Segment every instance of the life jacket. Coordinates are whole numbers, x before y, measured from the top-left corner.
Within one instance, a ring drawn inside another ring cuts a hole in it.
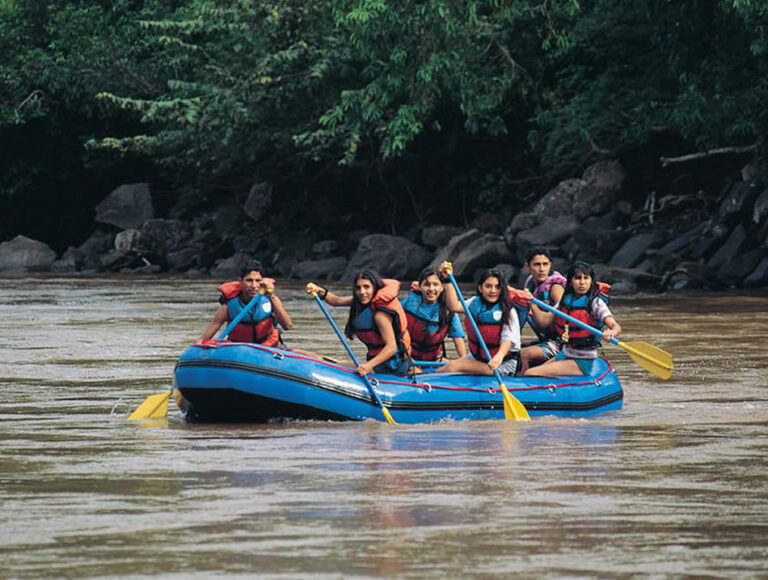
[[[555,316],[555,323],[563,342],[572,348],[583,349],[597,348],[600,338],[588,330],[574,324],[570,324],[563,317]],[[564,313],[598,330],[602,330],[603,323],[592,316],[589,302],[586,295],[576,297],[571,293],[566,293],[557,308]],[[603,300],[607,305],[609,302],[608,291],[611,285],[597,281],[598,287],[598,294],[593,300]]]
[[[407,326],[411,341],[411,353],[414,360],[429,361],[438,360],[442,355],[444,348],[444,341],[450,329],[450,321],[440,327],[439,320],[439,308],[438,304],[428,305],[423,303],[421,295],[412,288],[410,293],[402,303],[407,318]]]
[[[383,279],[384,285],[374,296],[369,305],[364,308],[353,321],[354,332],[368,349],[367,360],[374,358],[383,348],[385,343],[375,323],[374,314],[379,311],[384,312],[390,315],[398,348],[397,353],[391,359],[398,364],[411,355],[411,342],[406,314],[400,302],[397,298],[400,285],[400,281],[389,279]]]
[[[552,306],[556,303],[551,297],[551,288],[553,284],[558,284],[565,288],[568,282],[559,272],[555,271],[550,273],[546,280],[537,286],[536,286],[532,276],[530,274],[525,281],[524,288],[536,298]],[[527,321],[541,342],[559,338],[558,330],[554,320],[549,326],[543,328],[538,326],[532,317]]]
[[[469,305],[469,311],[475,322],[492,358],[497,353],[501,342],[501,336],[503,324],[503,312],[498,302],[489,306],[478,295]],[[488,362],[471,324],[465,324],[470,353],[478,360]],[[515,353],[509,353],[505,360],[512,357]]]
[[[236,342],[250,342],[257,343],[267,346],[274,346],[278,344],[280,337],[280,332],[275,323],[270,299],[261,294],[256,296],[257,302],[233,329],[229,334],[229,340]],[[219,300],[220,304],[226,304],[227,310],[228,322],[232,321],[246,306],[240,298],[242,287],[241,283],[236,281],[223,284],[218,288],[221,293]]]

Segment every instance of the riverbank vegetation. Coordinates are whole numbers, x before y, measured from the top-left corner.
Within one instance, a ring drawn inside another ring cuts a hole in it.
[[[48,243],[59,251],[82,242],[93,231],[93,207],[120,183],[152,182],[156,214],[180,217],[245,199],[255,183],[268,183],[274,192],[265,228],[277,232],[311,229],[322,240],[342,228],[404,234],[417,225],[441,223],[466,227],[479,221],[498,231],[561,180],[602,159],[619,159],[630,174],[638,197],[700,191],[720,194],[723,179],[750,160],[762,167],[768,116],[764,103],[768,84],[768,3],[756,0],[623,0],[479,1],[289,0],[269,2],[201,0],[113,0],[87,1],[0,0],[0,240],[21,233]]]

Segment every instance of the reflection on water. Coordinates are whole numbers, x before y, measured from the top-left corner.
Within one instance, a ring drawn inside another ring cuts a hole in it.
[[[0,278],[0,310],[7,331],[0,338],[0,437],[0,553],[3,577],[165,576],[260,575],[291,577],[302,574],[403,577],[522,574],[557,576],[762,576],[768,554],[768,425],[767,374],[761,336],[766,326],[767,296],[616,296],[612,305],[628,340],[642,340],[674,353],[676,368],[671,381],[661,382],[633,363],[620,348],[605,348],[625,386],[625,408],[585,420],[544,417],[528,423],[493,421],[404,426],[374,422],[352,423],[299,422],[270,425],[187,425],[172,406],[168,420],[129,422],[124,418],[148,395],[168,389],[175,358],[203,329],[216,308],[216,280],[71,278]],[[343,352],[315,305],[295,282],[278,285],[296,326],[285,339],[291,345],[339,357]]]

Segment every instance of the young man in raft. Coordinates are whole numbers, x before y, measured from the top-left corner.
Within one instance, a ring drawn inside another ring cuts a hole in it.
[[[201,342],[211,339],[223,324],[229,324],[255,296],[258,301],[229,334],[229,340],[237,342],[250,342],[272,347],[282,346],[280,326],[283,330],[289,330],[293,324],[280,299],[274,292],[275,286],[274,279],[263,277],[263,266],[256,259],[245,263],[242,267],[237,281],[223,284],[219,287],[221,294],[219,301],[221,304],[213,319],[199,340]]]

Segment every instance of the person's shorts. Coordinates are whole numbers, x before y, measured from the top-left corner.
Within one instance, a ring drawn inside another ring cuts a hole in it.
[[[388,374],[393,374],[401,376],[407,376],[410,371],[410,361],[404,359],[393,358],[374,367],[373,372],[377,374],[381,373]]]
[[[555,355],[554,360],[558,361],[563,360],[573,360],[578,366],[581,371],[584,375],[590,375],[592,371],[595,359],[594,358],[586,359],[579,359],[567,357],[563,352],[559,352]]]
[[[497,369],[497,370],[501,376],[514,376],[517,370],[519,359],[518,353],[510,358],[504,361]],[[471,360],[478,360],[469,352],[464,358]]]
[[[561,349],[560,344],[556,341],[548,341],[546,342],[540,343],[537,345],[543,353],[545,361],[550,359],[554,357],[559,353]]]

